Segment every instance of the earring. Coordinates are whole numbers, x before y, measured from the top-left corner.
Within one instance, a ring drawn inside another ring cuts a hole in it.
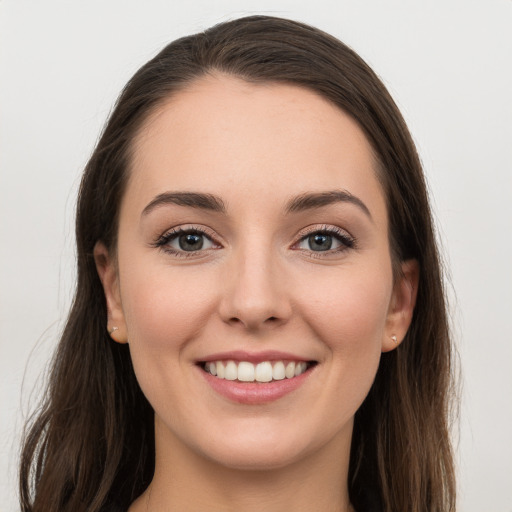
[[[112,328],[108,330],[110,336],[111,335],[115,332],[115,331],[119,329],[118,327],[114,326]]]
[[[396,335],[392,335],[391,338],[392,340],[395,344],[395,346],[398,346],[397,336]]]

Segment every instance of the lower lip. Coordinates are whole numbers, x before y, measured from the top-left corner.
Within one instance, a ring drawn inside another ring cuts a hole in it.
[[[300,375],[296,377],[265,383],[232,381],[216,377],[198,367],[204,378],[214,391],[234,402],[254,405],[259,404],[263,404],[275,401],[285,396],[294,391],[304,384],[311,374],[314,367],[309,369]]]

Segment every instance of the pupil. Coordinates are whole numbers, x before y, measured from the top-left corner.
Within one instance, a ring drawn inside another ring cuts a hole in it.
[[[203,239],[201,235],[196,234],[192,234],[184,234],[179,237],[179,245],[182,250],[188,251],[192,251],[201,249],[203,245]]]
[[[312,250],[321,251],[325,251],[330,249],[332,245],[332,236],[323,234],[314,234],[309,237],[309,243]]]

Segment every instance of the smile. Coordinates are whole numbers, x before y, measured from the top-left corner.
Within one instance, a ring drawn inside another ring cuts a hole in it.
[[[249,405],[260,405],[276,401],[302,388],[316,371],[319,365],[319,361],[290,353],[273,350],[260,351],[256,353],[238,350],[209,354],[206,358],[196,360],[196,368],[204,378],[204,382],[217,394],[227,399],[231,402]]]
[[[278,360],[279,361],[264,361],[256,364],[246,361],[241,361],[237,362],[232,360],[224,361],[210,361],[203,363],[203,370],[213,376],[230,381],[249,382],[256,382],[265,383],[298,377],[314,364],[314,362]]]

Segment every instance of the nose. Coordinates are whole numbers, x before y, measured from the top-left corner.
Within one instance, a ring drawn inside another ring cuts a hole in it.
[[[292,313],[292,307],[286,283],[286,272],[278,261],[279,257],[267,251],[255,252],[245,251],[233,256],[233,258],[226,267],[225,281],[222,285],[223,291],[219,309],[222,320],[231,325],[238,325],[248,330],[254,331],[276,327],[285,323],[289,320]]]

